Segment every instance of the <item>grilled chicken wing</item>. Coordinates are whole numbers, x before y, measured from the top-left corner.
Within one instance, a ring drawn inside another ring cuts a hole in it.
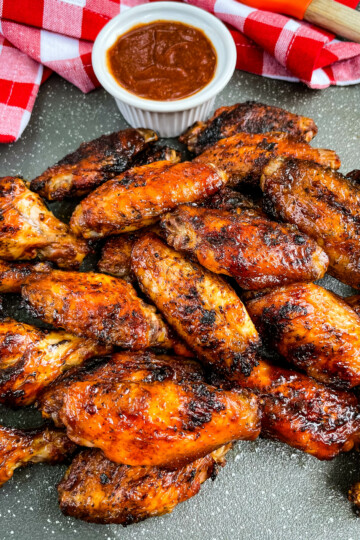
[[[173,165],[163,161],[141,167],[135,168],[102,185],[82,201],[76,208],[71,219],[71,227],[74,233],[89,238],[93,238],[133,231],[156,222],[160,215],[175,208],[180,204],[193,202],[211,195],[225,185],[227,176],[211,165],[186,162]]]
[[[38,258],[55,262],[59,266],[65,268],[77,268],[89,251],[85,241],[74,237],[70,232],[68,226],[61,222],[48,210],[39,196],[29,190],[22,179],[13,177],[5,177],[0,179],[0,213],[1,217],[0,230],[0,258],[11,261],[22,259],[26,260]]]
[[[236,134],[240,132],[252,133],[256,134],[274,131],[285,132],[301,140],[309,142],[317,133],[317,127],[312,119],[297,115],[280,108],[251,101],[241,103],[217,109],[212,117],[206,122],[197,122],[186,131],[179,139],[182,142],[187,145],[188,149],[192,152],[199,154],[214,144],[219,140]]]
[[[10,319],[0,320],[0,402],[13,406],[23,406],[33,404],[42,390],[53,381],[62,373],[73,366],[81,364],[93,356],[106,354],[111,352],[111,348],[92,340],[77,337],[62,331],[44,331],[32,326]]]
[[[343,300],[324,288],[311,283],[300,283],[276,289],[246,303],[247,309],[262,337],[288,361],[318,380],[336,385],[340,387],[349,388],[360,384],[360,318]]]
[[[229,211],[241,214],[246,210],[248,214],[266,216],[261,207],[248,197],[239,192],[229,188],[225,187],[214,195],[201,201],[194,203],[194,206],[204,207],[212,209]]]
[[[64,433],[56,429],[42,428],[24,431],[5,427],[0,427],[0,487],[12,477],[15,469],[28,464],[44,462],[54,464],[63,461],[65,457],[74,452],[75,446]]]
[[[332,389],[304,374],[272,365],[262,359],[248,377],[233,376],[233,384],[249,389],[257,395],[262,412],[261,429],[261,435],[268,438],[278,440],[312,455],[321,460],[331,459],[341,452],[350,451],[359,440],[360,418],[360,411],[357,399],[352,393],[344,391]]]
[[[339,173],[323,168],[316,164],[304,161],[276,159],[270,162],[264,170],[261,180],[261,187],[263,191],[265,209],[272,215],[283,220],[297,225],[301,231],[313,237],[326,252],[330,261],[329,272],[340,280],[355,288],[360,287],[360,190],[358,186]]]
[[[25,281],[30,276],[35,275],[39,272],[49,272],[52,270],[52,266],[48,263],[44,262],[45,263],[16,263],[0,260],[0,293],[18,293],[21,291],[21,287]]]
[[[241,301],[232,288],[220,277],[187,260],[181,255],[167,246],[155,235],[151,233],[140,238],[135,244],[132,254],[132,266],[141,288],[151,299],[184,341],[206,363],[225,373],[239,371],[248,374],[257,362],[257,353],[260,346],[260,340],[256,330]]]
[[[106,459],[100,450],[85,450],[75,457],[65,476],[58,486],[60,508],[64,514],[90,522],[106,524],[113,523],[121,524],[125,526],[150,518],[169,513],[180,503],[191,498],[199,492],[201,485],[209,478],[215,479],[219,467],[225,465],[225,455],[232,445],[227,445],[179,469],[173,471],[156,467],[131,467],[124,465],[118,465]]]
[[[252,440],[259,435],[259,417],[255,398],[236,392],[219,390],[212,386],[182,377],[179,381],[178,369],[170,362],[170,369],[159,369],[156,363],[146,362],[145,370],[141,358],[144,353],[140,353],[130,369],[122,367],[129,360],[129,352],[113,356],[109,362],[90,371],[83,370],[76,376],[58,383],[45,392],[41,400],[41,407],[44,415],[51,415],[55,422],[64,424],[70,439],[80,445],[100,448],[107,458],[116,463],[136,466],[141,465],[178,468],[210,453],[221,446],[238,439]]]
[[[82,143],[76,151],[66,156],[31,182],[31,189],[49,200],[61,200],[67,197],[78,197],[88,193],[104,182],[116,176],[132,166],[132,160],[151,142],[157,140],[158,136],[154,131],[146,129],[134,129],[130,128],[108,135],[104,135],[89,142]]]
[[[246,210],[238,213],[183,205],[171,213],[165,214],[160,221],[165,230],[167,242],[176,249],[195,256],[201,265],[215,273],[228,275],[236,278],[240,286],[245,289],[261,289],[301,281],[312,281],[324,277],[328,264],[328,257],[315,241],[303,234],[294,226],[274,222]]]
[[[323,149],[316,149],[284,133],[271,132],[266,134],[253,134],[241,133],[219,141],[194,159],[194,163],[212,163],[221,170],[226,172],[229,186],[235,186],[244,182],[258,185],[264,166],[272,159],[278,156],[294,158],[313,161],[321,165],[337,169],[341,166],[340,160],[334,151]]]
[[[153,306],[146,305],[137,295],[132,285],[122,280],[104,274],[67,272],[55,270],[47,274],[38,274],[27,279],[22,289],[23,298],[29,303],[34,314],[46,322],[74,334],[98,340],[124,348],[129,348],[134,350],[156,346],[172,347],[167,328]]]

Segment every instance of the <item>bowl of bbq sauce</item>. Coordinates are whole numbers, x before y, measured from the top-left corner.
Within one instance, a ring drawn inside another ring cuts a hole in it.
[[[92,60],[95,73],[100,83],[115,99],[119,109],[128,123],[133,127],[142,127],[154,129],[163,137],[175,137],[196,121],[204,120],[210,115],[216,95],[224,88],[234,72],[236,61],[236,48],[231,34],[221,21],[205,11],[190,5],[174,2],[165,2],[161,1],[138,6],[130,9],[112,19],[101,31],[97,37],[93,49]]]

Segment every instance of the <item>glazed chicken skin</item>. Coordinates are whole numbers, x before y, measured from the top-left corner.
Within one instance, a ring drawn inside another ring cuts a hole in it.
[[[165,214],[160,221],[165,231],[167,242],[178,251],[194,256],[202,266],[215,273],[234,277],[242,289],[262,289],[299,281],[312,281],[323,277],[328,267],[328,257],[315,241],[303,234],[294,226],[273,222],[266,218],[246,211],[235,213],[222,210],[212,210],[205,208],[198,208],[188,205],[183,205],[171,213]]]
[[[13,177],[5,177],[0,179],[0,213],[1,217],[0,230],[0,258],[9,261],[39,259],[51,261],[63,268],[78,268],[89,250],[85,241],[72,235],[67,225],[60,221],[48,210],[39,196],[29,190],[26,184],[22,179]]]
[[[22,288],[22,296],[29,304],[34,315],[58,328],[62,328],[71,333],[121,347],[135,350],[157,346],[171,348],[171,342],[167,328],[153,306],[145,304],[137,295],[132,285],[122,280],[104,274],[67,272],[55,270],[46,274],[41,274],[28,278]]]
[[[342,299],[325,289],[312,283],[298,283],[273,290],[246,303],[248,311],[260,334],[267,343],[278,351],[286,360],[317,380],[344,388],[350,388],[360,384],[360,318]]]
[[[264,194],[264,205],[267,212],[276,218],[295,224],[303,232],[314,238],[317,242],[326,252],[330,261],[329,273],[343,282],[355,288],[360,287],[360,229],[359,225],[360,197],[360,189],[356,184],[339,173],[305,161],[276,159],[270,162],[264,170],[261,180],[261,188]]]
[[[150,143],[157,140],[158,136],[154,131],[147,129],[129,129],[102,136],[89,142],[82,143],[76,151],[67,155],[56,164],[31,181],[31,189],[50,201],[55,200],[62,200],[68,197],[77,197],[85,195],[101,184],[126,170],[132,166],[132,161]]]
[[[60,508],[64,514],[89,522],[107,524],[112,523],[121,524],[125,526],[153,517],[159,516],[172,512],[177,505],[192,497],[198,493],[202,484],[209,478],[214,479],[217,474],[219,467],[225,465],[225,455],[232,445],[222,447],[208,455],[176,470],[171,470],[155,467],[131,467],[124,465],[118,465],[110,461],[98,450],[86,450],[77,455],[58,486]]]
[[[111,353],[111,348],[90,339],[86,339],[74,336],[63,331],[44,331],[30,325],[7,318],[0,322],[0,403],[12,406],[26,406],[34,403],[43,389],[69,368],[81,364],[93,356]]]
[[[272,365],[265,360],[261,360],[249,377],[234,376],[231,383],[250,390],[257,395],[262,414],[261,419],[261,435],[267,438],[278,440],[312,455],[321,460],[328,460],[333,458],[341,452],[350,451],[359,440],[360,414],[359,404],[354,394],[341,390],[331,388],[299,372]]]
[[[49,272],[52,270],[52,266],[48,263],[44,262],[45,263],[17,263],[0,260],[0,293],[21,293],[21,287],[26,279],[30,276],[35,275],[40,272]]]
[[[179,362],[173,363],[163,360],[163,368],[159,369],[158,363],[145,360],[145,370],[142,358],[143,353],[139,353],[131,367],[124,369],[123,364],[128,363],[131,353],[116,354],[106,363],[91,371],[81,370],[77,376],[58,382],[43,395],[40,405],[44,416],[50,415],[56,424],[64,424],[70,439],[79,445],[100,448],[106,457],[116,463],[135,466],[156,466],[170,468],[178,468],[207,455],[225,444],[239,439],[254,440],[259,434],[259,417],[256,399],[251,395],[218,389],[210,385],[183,377],[183,371],[178,375]]]
[[[226,184],[226,175],[209,164],[185,162],[174,165],[161,161],[140,167],[136,167],[99,187],[77,206],[71,218],[71,228],[73,232],[86,238],[96,238],[133,231],[152,224],[158,220],[160,215],[175,208],[180,204],[189,203],[213,195]]]
[[[242,302],[227,282],[220,277],[191,262],[165,244],[152,232],[137,240],[132,252],[132,267],[141,288],[150,298],[178,334],[203,362],[224,373],[232,373],[236,371],[248,374],[256,363],[260,342],[258,334]]]
[[[61,462],[69,455],[73,453],[75,449],[75,445],[69,440],[65,433],[56,429],[46,428],[41,428],[29,430],[21,430],[0,426],[0,487],[12,477],[15,469],[33,463],[38,463],[42,462],[54,464]]]
[[[316,125],[312,119],[297,115],[280,108],[259,103],[252,101],[219,108],[210,119],[205,122],[197,122],[178,138],[183,143],[187,145],[188,149],[198,155],[221,139],[229,137],[241,132],[257,134],[265,133],[273,131],[284,132],[308,143],[316,134],[318,130]]]
[[[233,136],[219,141],[194,159],[194,163],[212,163],[227,174],[228,180],[228,186],[237,186],[242,183],[246,183],[258,186],[263,169],[271,159],[280,156],[313,161],[327,167],[338,169],[342,163],[334,151],[325,149],[316,149],[285,133],[271,132],[264,134],[257,134],[239,133]]]

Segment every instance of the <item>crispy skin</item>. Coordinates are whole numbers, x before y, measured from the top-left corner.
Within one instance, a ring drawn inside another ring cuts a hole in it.
[[[10,261],[19,260],[29,260],[38,258],[55,262],[59,266],[65,268],[78,268],[89,250],[85,241],[77,238],[70,233],[68,226],[61,222],[48,210],[39,196],[29,190],[22,179],[13,177],[5,177],[0,179],[0,258]]]
[[[249,389],[258,396],[262,412],[261,429],[261,434],[268,438],[278,440],[312,455],[321,460],[333,459],[339,453],[351,450],[359,437],[360,420],[359,405],[355,395],[349,392],[333,389],[301,373],[272,365],[262,360],[253,370],[249,377],[233,377],[233,382],[244,388]]]
[[[23,298],[29,303],[34,314],[53,326],[62,328],[76,335],[98,340],[124,348],[129,348],[135,350],[156,346],[171,347],[167,328],[153,306],[145,304],[137,295],[132,285],[122,280],[104,274],[90,273],[63,272],[55,270],[47,274],[41,274],[28,278],[22,289]]]
[[[352,295],[354,296],[347,297],[343,299],[357,314],[359,317],[360,315],[360,295]]]
[[[301,140],[308,142],[315,136],[318,130],[316,125],[312,119],[297,115],[280,108],[259,103],[252,101],[219,108],[209,120],[205,122],[197,122],[186,131],[179,139],[182,143],[186,144],[190,151],[199,154],[214,144],[219,140],[236,134],[240,132],[252,133],[256,134],[274,131],[285,132]]]
[[[15,469],[28,464],[44,462],[54,464],[63,461],[65,457],[74,452],[75,446],[64,433],[56,429],[42,428],[24,431],[0,426],[0,487],[12,477]]]
[[[21,291],[21,287],[27,278],[40,272],[49,272],[52,270],[52,266],[48,263],[14,263],[0,260],[0,293],[18,293]]]
[[[194,205],[207,208],[221,210],[229,211],[242,214],[245,209],[248,214],[265,216],[265,214],[260,206],[250,199],[241,193],[229,188],[225,187],[214,195],[196,203]]]
[[[167,161],[173,164],[179,163],[182,159],[182,155],[181,152],[175,149],[168,146],[157,146],[149,145],[133,159],[131,166],[135,167],[141,166],[159,161]]]
[[[131,467],[124,465],[118,465],[110,461],[98,450],[85,450],[75,457],[65,476],[58,486],[60,508],[64,514],[89,522],[107,524],[112,523],[121,524],[125,526],[150,518],[169,513],[180,503],[191,498],[199,492],[202,483],[209,478],[214,479],[220,466],[224,466],[226,462],[224,457],[231,445],[228,445],[179,469],[172,471],[155,467]]]
[[[360,182],[360,172],[359,168],[348,173],[346,176],[348,178],[355,184],[359,184]]]
[[[324,277],[328,264],[328,257],[315,241],[303,234],[294,226],[274,222],[246,210],[239,213],[183,205],[162,217],[161,224],[165,231],[168,243],[177,250],[196,257],[199,263],[210,271],[234,277],[243,289],[261,289],[301,281],[312,281]]]
[[[270,162],[264,170],[261,180],[261,187],[264,193],[264,204],[267,211],[275,217],[294,224],[303,232],[313,237],[326,252],[330,261],[329,272],[341,281],[355,288],[360,287],[360,190],[358,186],[339,173],[323,168],[318,165],[304,161],[276,159]]]
[[[175,208],[180,204],[193,202],[211,195],[226,184],[226,173],[219,172],[213,165],[187,162],[171,165],[167,162],[161,161],[140,167],[136,167],[101,186],[82,201],[76,208],[71,219],[71,228],[74,233],[89,238],[94,238],[133,231],[156,222],[160,215]]]
[[[140,352],[129,369],[124,369],[123,364],[128,360],[130,353],[113,356],[108,363],[90,372],[84,371],[70,381],[65,378],[64,384],[58,383],[42,397],[41,406],[44,415],[50,415],[56,423],[60,422],[66,427],[69,438],[80,445],[100,448],[108,459],[116,463],[138,466],[143,465],[178,468],[208,454],[223,445],[238,439],[252,440],[259,435],[259,418],[256,400],[250,395],[220,390],[204,383],[185,378],[176,366],[170,362],[168,371],[165,366],[160,371],[157,365],[147,362],[144,369]]]
[[[212,163],[221,170],[225,171],[228,177],[228,186],[236,186],[244,182],[258,185],[263,170],[270,160],[278,156],[309,160],[331,168],[338,169],[341,163],[339,158],[334,151],[323,149],[314,149],[306,143],[300,141],[284,133],[271,132],[266,134],[255,134],[239,133],[233,136],[219,141],[194,159],[194,163]]]
[[[99,271],[108,274],[124,279],[130,282],[135,281],[135,277],[131,270],[131,254],[133,246],[139,236],[144,232],[141,228],[139,231],[135,231],[132,233],[125,233],[121,235],[108,238],[102,248],[101,257],[97,265]]]
[[[318,380],[345,388],[350,388],[360,384],[360,318],[341,298],[321,287],[311,283],[300,283],[273,290],[264,295],[247,302],[247,308],[261,336],[288,361]]]
[[[260,346],[260,340],[257,332],[241,301],[232,288],[220,277],[187,260],[183,256],[167,246],[154,233],[149,233],[138,240],[133,249],[132,256],[132,266],[141,287],[154,303],[188,346],[193,349],[200,359],[223,373],[238,371],[248,374],[257,362],[257,353]]]
[[[82,143],[76,151],[67,155],[56,164],[31,181],[31,189],[49,200],[62,200],[68,197],[77,197],[85,195],[101,184],[131,167],[134,159],[150,142],[157,140],[157,134],[151,130],[129,128],[125,130],[102,136],[89,142]]]
[[[25,406],[34,403],[42,390],[64,372],[73,366],[81,364],[93,356],[108,354],[112,349],[91,339],[80,338],[62,331],[44,331],[32,326],[9,319],[0,320],[0,402],[12,406]]]

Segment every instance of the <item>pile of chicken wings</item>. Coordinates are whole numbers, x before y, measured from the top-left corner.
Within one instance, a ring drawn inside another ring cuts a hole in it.
[[[91,522],[128,524],[170,512],[177,504],[195,495],[204,481],[215,477],[234,441],[263,437],[278,440],[324,461],[356,447],[360,439],[360,410],[355,388],[360,385],[360,295],[342,299],[314,282],[328,273],[355,289],[360,288],[360,171],[345,176],[338,172],[341,162],[334,151],[314,148],[309,144],[318,131],[313,120],[253,101],[218,109],[209,121],[196,123],[180,137],[189,159],[176,149],[157,145],[157,133],[148,129],[128,129],[88,142],[30,182],[12,177],[0,178],[0,294],[19,293],[32,315],[51,326],[49,331],[3,316],[0,321],[0,403],[13,407],[36,406],[47,421],[44,428],[24,431],[0,427],[0,484],[8,481],[17,467],[41,461],[56,463],[73,456],[73,461],[58,486],[60,509],[66,514]],[[79,199],[68,226],[53,215],[44,200]],[[101,250],[95,272],[80,271],[86,255]],[[360,507],[360,483],[351,489],[348,497]]]

